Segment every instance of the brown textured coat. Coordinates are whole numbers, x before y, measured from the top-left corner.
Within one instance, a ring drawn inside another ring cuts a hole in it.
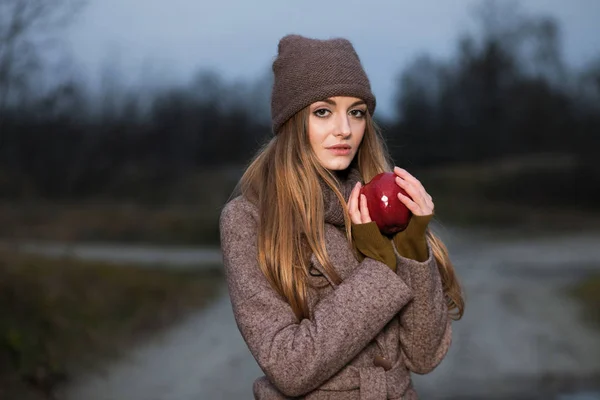
[[[272,289],[257,263],[257,207],[241,196],[229,202],[222,211],[220,224],[222,249],[229,291],[237,325],[252,354],[265,374],[254,382],[254,396],[258,399],[282,399],[294,397],[309,399],[416,399],[417,395],[411,385],[410,372],[424,374],[434,369],[445,356],[451,342],[451,327],[436,262],[429,251],[428,261],[419,262],[397,255],[397,273],[383,263],[370,258],[358,262],[353,256],[343,230],[342,207],[332,193],[325,192],[326,247],[332,263],[344,281],[336,286],[326,276],[315,256],[311,258],[309,303],[311,318],[299,321],[285,300]],[[341,188],[347,199],[354,180],[349,178]]]

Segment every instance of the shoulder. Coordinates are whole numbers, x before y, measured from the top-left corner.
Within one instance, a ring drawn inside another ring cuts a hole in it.
[[[236,229],[236,227],[254,225],[258,222],[258,215],[259,215],[257,206],[243,196],[237,196],[225,204],[221,212],[219,224],[221,231],[229,229]]]

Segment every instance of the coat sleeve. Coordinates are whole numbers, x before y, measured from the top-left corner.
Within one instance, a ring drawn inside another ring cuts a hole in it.
[[[412,297],[410,290],[400,277],[383,263],[368,258],[332,292],[315,305],[311,318],[299,321],[286,301],[271,287],[257,263],[256,222],[249,203],[235,200],[227,204],[220,217],[221,243],[228,286],[234,314],[239,329],[252,354],[267,377],[286,396],[299,396],[312,391],[331,377],[360,352]]]
[[[404,307],[399,314],[400,326],[400,343],[406,365],[408,369],[417,374],[425,374],[432,371],[443,360],[450,346],[452,334],[451,324],[441,280],[436,261],[428,245],[428,257],[426,261],[420,262],[399,256],[399,262],[397,272],[411,289],[414,297],[411,302]]]

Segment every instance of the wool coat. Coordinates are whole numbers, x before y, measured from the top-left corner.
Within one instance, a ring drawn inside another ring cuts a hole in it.
[[[221,243],[229,293],[237,325],[250,351],[265,375],[254,382],[253,391],[255,399],[343,399],[347,400],[418,399],[411,382],[411,373],[424,374],[433,370],[446,354],[451,342],[451,326],[438,267],[429,247],[427,261],[420,262],[400,256],[396,250],[397,263],[395,272],[383,262],[367,257],[359,262],[354,256],[344,231],[343,208],[331,190],[324,188],[326,249],[334,267],[343,280],[337,285],[327,275],[315,256],[311,257],[308,283],[310,287],[308,295],[310,318],[298,319],[287,302],[273,289],[260,269],[257,260],[257,240],[258,210],[254,204],[242,196],[236,197],[225,205],[220,218]],[[360,176],[352,172],[342,183],[340,188],[347,201],[352,188]]]

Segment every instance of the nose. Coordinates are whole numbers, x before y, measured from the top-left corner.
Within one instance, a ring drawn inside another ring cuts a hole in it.
[[[338,125],[336,131],[336,136],[345,137],[346,137],[350,136],[352,132],[350,122],[349,116],[344,114],[340,114],[340,116],[338,119]]]

